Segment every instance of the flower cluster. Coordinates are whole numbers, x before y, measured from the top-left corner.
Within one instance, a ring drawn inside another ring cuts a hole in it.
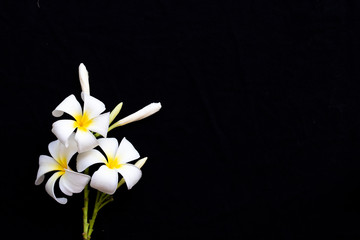
[[[108,131],[120,126],[145,118],[159,111],[161,107],[161,103],[152,103],[140,110],[112,124],[113,121],[120,111],[122,103],[118,104],[112,112],[104,112],[106,109],[104,103],[90,95],[89,78],[88,73],[84,65],[80,63],[79,70],[79,76],[82,90],[81,97],[83,101],[83,105],[78,101],[74,95],[67,96],[55,109],[51,114],[55,117],[60,117],[67,113],[72,119],[60,119],[53,123],[52,130],[57,139],[48,145],[50,156],[45,155],[41,155],[39,159],[39,167],[35,183],[37,186],[44,181],[46,173],[53,172],[52,176],[48,179],[45,188],[47,193],[59,203],[64,204],[67,202],[67,198],[59,198],[55,196],[55,184],[59,178],[59,189],[67,196],[83,191],[90,181],[90,187],[91,187],[103,193],[111,195],[115,192],[119,185],[125,181],[127,188],[130,189],[138,182],[142,175],[140,168],[145,162],[147,158],[140,159],[134,164],[129,163],[140,158],[140,155],[133,145],[124,137],[120,142],[115,138],[107,138]],[[90,176],[86,170],[91,166],[98,163],[103,164]],[[69,167],[69,163],[72,159],[76,160],[76,171]],[[119,180],[119,173],[123,179]]]

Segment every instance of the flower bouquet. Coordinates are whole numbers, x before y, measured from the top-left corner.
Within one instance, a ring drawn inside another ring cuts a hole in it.
[[[84,192],[83,221],[83,239],[87,240],[91,238],[97,214],[105,205],[114,200],[113,195],[117,189],[125,183],[126,187],[130,189],[139,181],[142,175],[141,167],[145,164],[148,158],[142,158],[131,142],[124,137],[120,142],[115,138],[107,138],[108,132],[115,128],[148,117],[161,109],[161,103],[152,103],[132,114],[113,123],[122,108],[123,103],[119,103],[111,112],[105,112],[105,105],[101,101],[90,95],[89,79],[88,72],[83,64],[79,65],[79,75],[82,92],[81,97],[83,101],[83,107],[73,94],[64,99],[52,112],[53,117],[62,117],[64,113],[70,115],[72,119],[60,119],[53,123],[52,131],[58,139],[49,143],[48,148],[50,155],[40,155],[39,160],[39,167],[35,183],[37,186],[43,182],[46,174],[52,172],[45,185],[46,192],[60,204],[67,204],[67,197],[56,197],[54,188],[57,182],[61,192],[70,197],[75,193]],[[89,205],[90,191],[96,191],[96,196],[90,218]],[[100,164],[99,168],[90,175],[89,167],[95,164]],[[70,168],[70,161],[76,161],[75,170]]]

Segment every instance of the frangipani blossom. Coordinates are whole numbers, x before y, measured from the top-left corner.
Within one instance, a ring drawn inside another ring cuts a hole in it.
[[[44,175],[49,172],[56,171],[48,180],[45,186],[46,192],[53,198],[58,202],[62,204],[66,204],[68,199],[64,198],[56,198],[54,191],[54,187],[56,180],[60,178],[59,182],[59,186],[62,192],[71,197],[73,193],[77,193],[81,192],[88,183],[90,179],[90,176],[76,172],[71,170],[68,165],[71,158],[77,151],[76,143],[73,136],[71,136],[69,142],[69,146],[67,147],[58,140],[51,142],[48,146],[49,151],[51,156],[41,155],[39,158],[39,167],[35,184],[38,185],[42,183],[45,177]]]
[[[110,112],[101,114],[105,109],[105,105],[99,100],[85,93],[82,93],[82,97],[84,101],[84,107],[83,111],[80,104],[77,100],[74,95],[71,95],[61,102],[52,113],[56,118],[62,116],[64,112],[72,116],[74,120],[66,119],[68,120],[59,120],[53,123],[52,131],[61,142],[68,146],[68,140],[71,134],[77,129],[75,136],[75,140],[77,143],[79,153],[87,151],[97,146],[98,143],[96,138],[92,132],[98,133],[104,137],[106,137],[108,130]]]
[[[99,145],[106,155],[106,159],[102,153],[95,149],[79,154],[77,158],[77,169],[80,173],[90,166],[97,163],[104,163],[105,165],[101,166],[93,175],[91,179],[90,186],[100,191],[111,195],[116,191],[118,183],[118,173],[121,174],[125,181],[128,189],[130,189],[138,182],[142,175],[141,171],[137,166],[127,163],[140,157],[140,155],[131,143],[125,138],[123,138],[119,146],[118,141],[114,138],[103,138],[98,140]]]

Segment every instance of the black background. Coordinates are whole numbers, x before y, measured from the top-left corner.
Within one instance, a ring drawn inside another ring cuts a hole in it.
[[[118,0],[114,1],[40,0],[40,9],[35,0],[13,0],[0,3],[0,54],[2,163],[1,168],[1,235],[18,239],[81,239],[82,225],[82,194],[73,195],[65,206],[57,203],[44,191],[44,183],[40,186],[34,186],[39,154],[48,154],[47,144],[55,139],[50,128],[55,119],[50,113],[66,96],[74,94],[80,99],[80,85],[78,79],[78,66],[82,61],[89,71],[91,94],[105,103],[109,111],[120,102],[124,102],[121,118],[152,102],[161,102],[163,107],[159,113],[147,119],[113,130],[108,137],[128,138],[143,156],[148,156],[149,160],[143,168],[143,179],[131,190],[122,189],[116,192],[114,201],[99,213],[92,239],[356,239],[360,239],[360,178],[359,124],[360,120],[360,50],[359,25],[360,7],[358,1],[218,1]]]

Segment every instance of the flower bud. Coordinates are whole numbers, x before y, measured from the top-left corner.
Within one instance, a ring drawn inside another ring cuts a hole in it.
[[[114,127],[120,126],[133,122],[143,119],[157,112],[161,109],[161,103],[151,103],[138,111],[120,120],[114,124],[116,126]]]
[[[79,67],[79,77],[82,90],[82,92],[87,94],[90,95],[89,82],[89,77],[88,72],[84,64],[82,62]]]
[[[144,158],[143,158],[137,161],[135,164],[136,167],[140,168],[144,165],[147,160],[147,157],[146,157]]]
[[[110,114],[109,124],[113,123],[112,122],[116,117],[119,113],[122,107],[123,103],[122,102],[120,103],[114,108]]]

